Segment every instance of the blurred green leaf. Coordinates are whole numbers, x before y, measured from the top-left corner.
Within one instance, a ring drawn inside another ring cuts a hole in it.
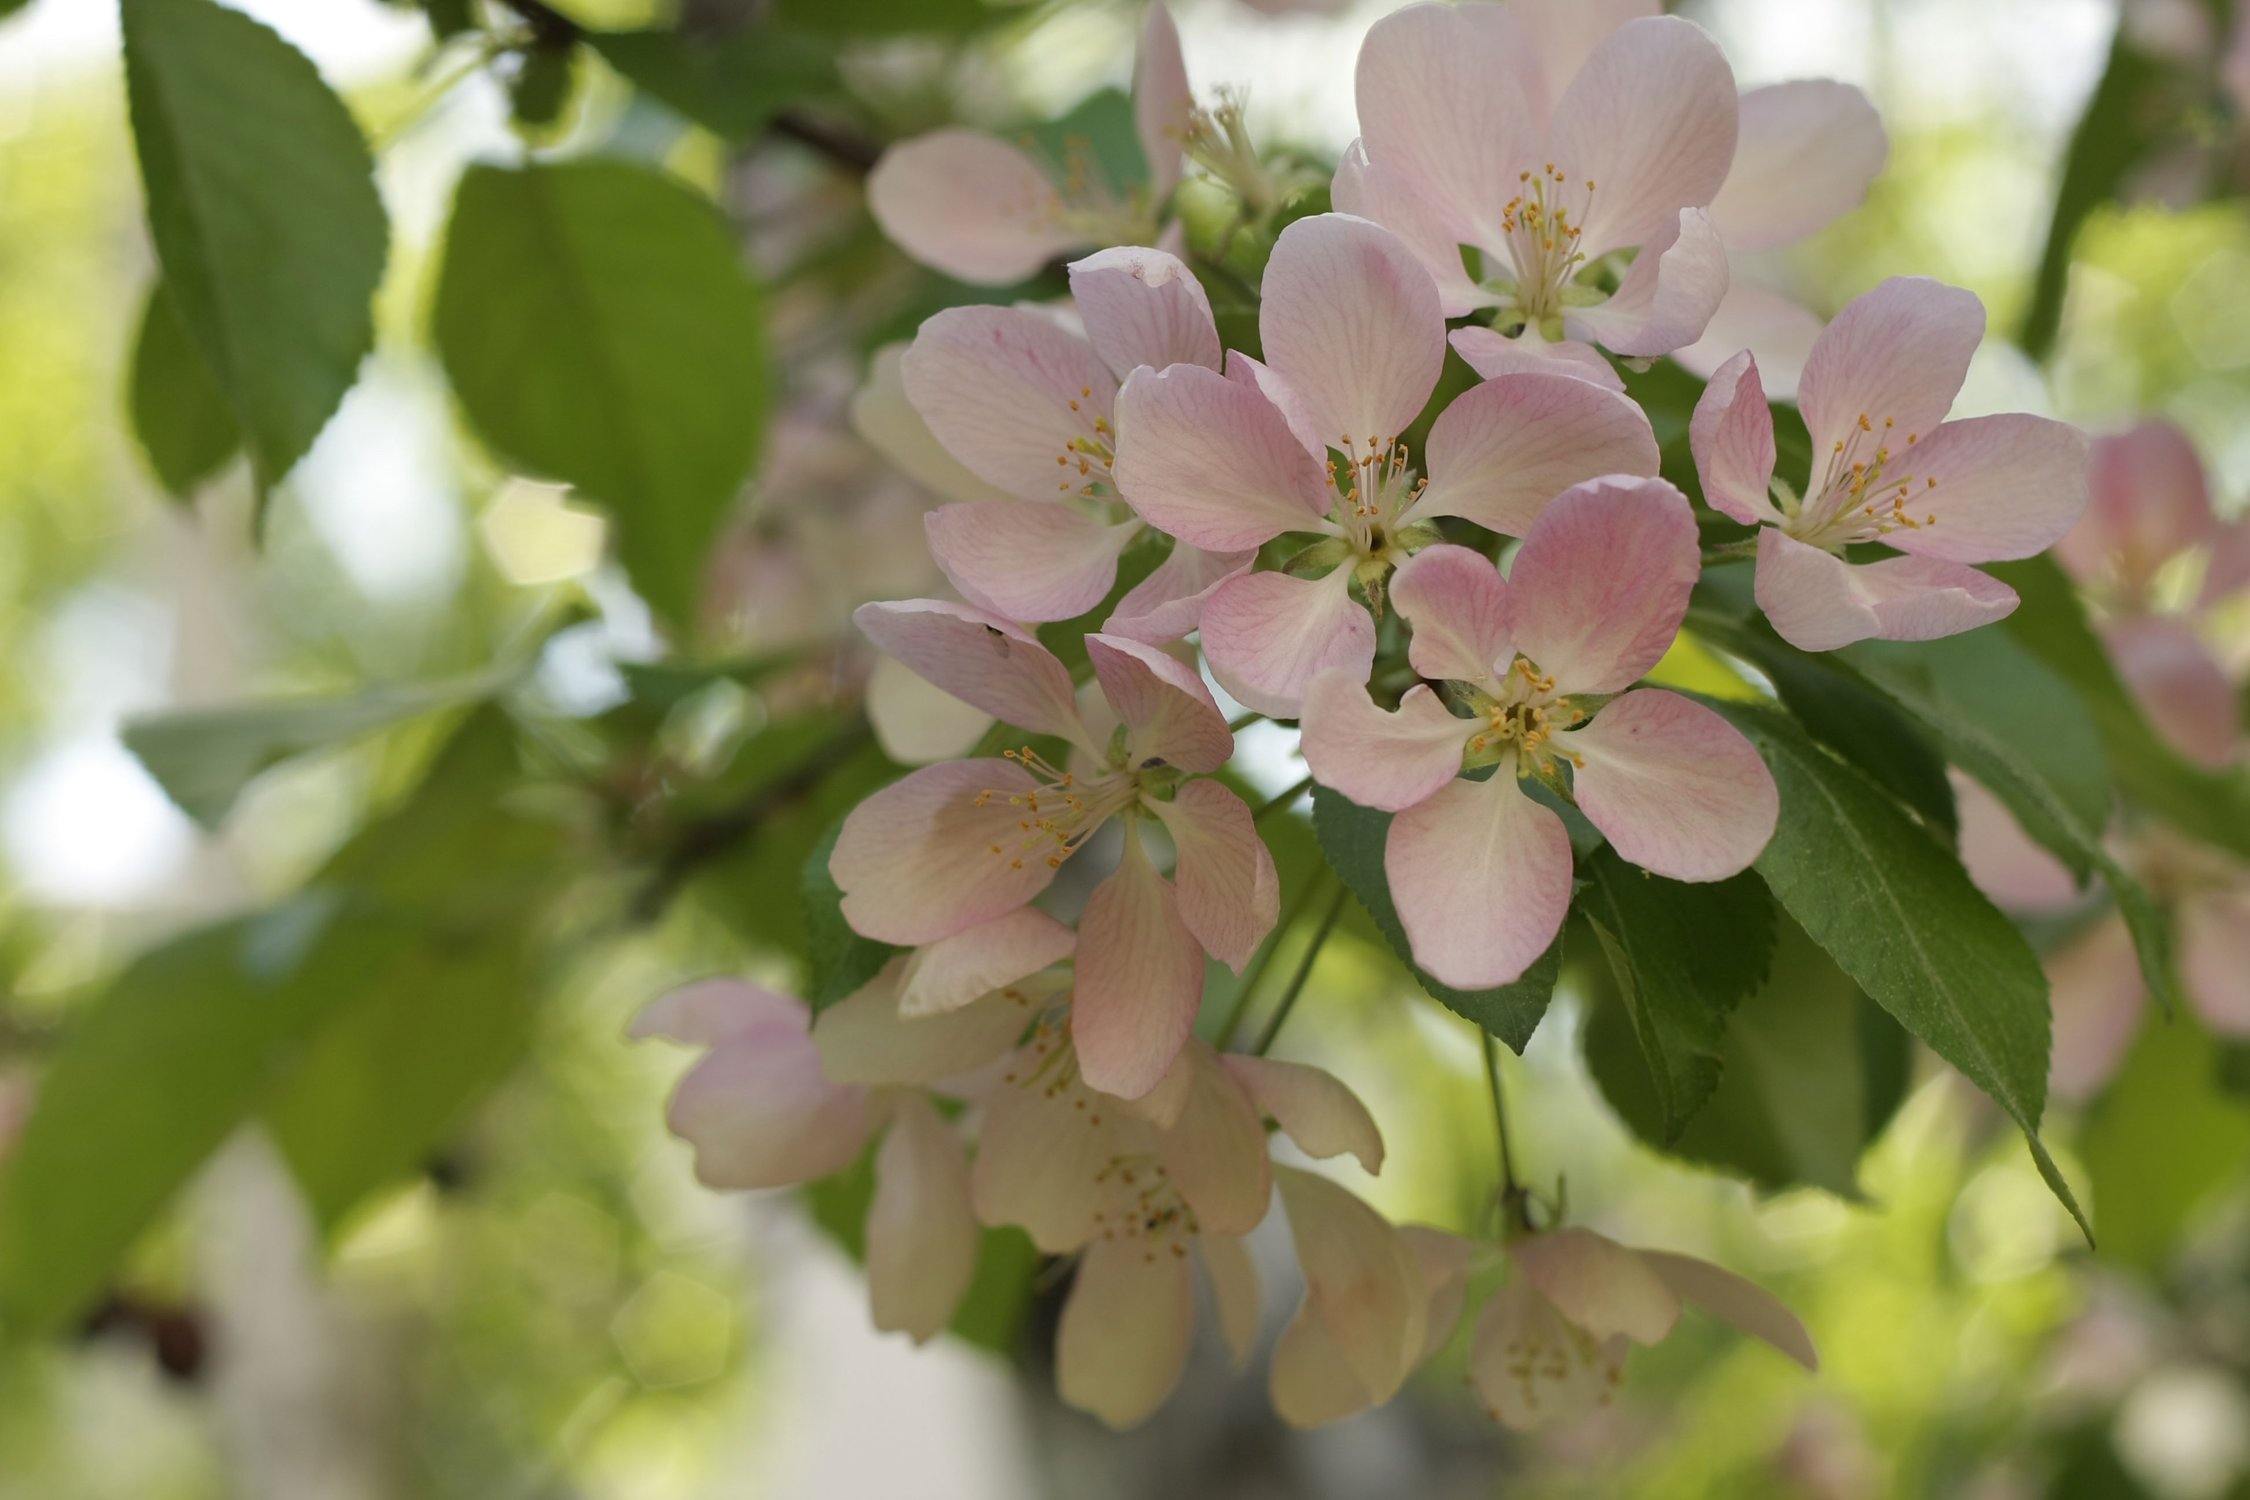
[[[1329,865],[1363,905],[1390,946],[1425,991],[1445,1006],[1485,1029],[1520,1055],[1546,1012],[1561,968],[1562,936],[1513,984],[1467,992],[1442,984],[1415,966],[1410,944],[1390,894],[1383,856],[1393,815],[1361,807],[1325,786],[1314,788],[1314,829]]]
[[[570,44],[553,45],[541,42],[523,51],[508,86],[513,124],[536,137],[545,135],[564,115],[576,84],[577,48]]]
[[[1131,96],[1121,89],[1107,87],[1088,96],[1063,116],[1025,128],[1021,133],[1021,143],[1031,147],[1033,154],[1066,171],[1073,163],[1082,162],[1092,167],[1097,178],[1119,193],[1148,184],[1151,171],[1138,133]]]
[[[1629,1017],[1657,1102],[1663,1143],[1673,1143],[1719,1082],[1728,1016],[1737,1001],[1763,983],[1773,945],[1773,908],[1762,881],[1748,871],[1727,881],[1692,885],[1657,877],[1627,863],[1606,845],[1581,864],[1588,883],[1578,903],[1593,925],[1616,979],[1622,1012]]]
[[[121,0],[129,108],[147,194],[149,226],[179,318],[241,425],[265,483],[278,479],[305,453],[341,402],[373,344],[372,302],[386,259],[387,221],[374,183],[372,158],[351,116],[307,59],[260,22],[208,0]]]
[[[1819,747],[1779,711],[1761,706],[1706,699],[1757,745],[1773,772],[1781,798],[1779,827],[1755,866],[1785,910],[1885,1009],[1998,1102],[2020,1126],[2043,1177],[2084,1229],[2087,1221],[2036,1132],[2044,1106],[2050,1042],[2047,980],[2025,939],[1973,884],[1957,859],[1860,772]]]
[[[2220,1080],[2221,1050],[2190,1011],[2145,1022],[2118,1072],[2090,1107],[2077,1147],[2089,1177],[2094,1211],[2102,1231],[2102,1257],[2152,1271],[2178,1246],[2179,1234],[2192,1215],[2216,1190],[2241,1181],[2250,1164],[2250,1101],[2229,1093]]]
[[[622,77],[681,116],[732,142],[746,142],[757,136],[781,109],[839,89],[833,46],[803,31],[763,24],[710,39],[663,29],[585,33],[585,41]]]
[[[829,861],[843,826],[840,818],[803,862],[799,890],[809,944],[810,981],[806,998],[815,1014],[851,995],[873,979],[890,959],[905,950],[863,937],[851,928],[840,908],[842,894],[829,871]]]
[[[638,589],[675,624],[693,621],[707,546],[757,460],[769,397],[760,295],[745,274],[730,230],[710,202],[658,172],[610,159],[512,167],[474,166],[461,180],[433,313],[435,342],[462,408],[481,436],[511,464],[572,484],[611,509],[621,559]]]
[[[193,343],[161,281],[151,285],[136,337],[128,388],[128,408],[143,451],[163,488],[176,499],[185,499],[223,467],[242,447],[242,431],[225,396]]]
[[[419,0],[435,39],[442,41],[477,28],[473,7],[474,0]]]
[[[123,741],[177,805],[206,829],[218,828],[247,784],[263,771],[287,758],[491,694],[501,681],[494,673],[439,682],[378,687],[345,696],[185,710],[129,720],[122,731]]]
[[[984,4],[982,0],[778,0],[773,13],[785,23],[835,37],[869,37],[899,34],[967,34],[1005,17],[1012,10]]]

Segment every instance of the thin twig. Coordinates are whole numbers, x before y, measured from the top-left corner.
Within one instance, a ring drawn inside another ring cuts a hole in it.
[[[1294,785],[1259,806],[1253,813],[1253,822],[1261,821],[1269,814],[1295,803],[1312,787],[1314,778],[1308,774]]]
[[[1233,1005],[1220,1027],[1213,1044],[1217,1050],[1225,1052],[1246,1016],[1257,988],[1278,953],[1287,934],[1301,917],[1320,887],[1319,871],[1309,879],[1277,923],[1249,969],[1244,974]]]
[[[1255,1055],[1263,1056],[1269,1051],[1291,1013],[1309,978],[1315,964],[1340,915],[1348,889],[1339,880],[1332,899],[1272,1017],[1253,1048]]]

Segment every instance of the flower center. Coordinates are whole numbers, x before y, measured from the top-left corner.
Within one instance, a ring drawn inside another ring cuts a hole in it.
[[[1527,325],[1537,325],[1563,311],[1565,291],[1587,258],[1578,247],[1596,183],[1586,178],[1582,192],[1567,174],[1550,161],[1538,172],[1527,170],[1520,174],[1521,192],[1504,206],[1501,217],[1508,250],[1516,271],[1515,307]]]
[[[1056,463],[1064,472],[1057,490],[1091,499],[1115,497],[1116,491],[1111,476],[1115,458],[1115,433],[1110,421],[1092,410],[1092,388],[1082,387],[1078,397],[1068,399],[1068,408],[1081,431],[1070,439],[1056,457]]]
[[[1092,1173],[1097,1205],[1091,1215],[1094,1231],[1105,1240],[1139,1240],[1151,1261],[1161,1252],[1184,1257],[1188,1240],[1200,1231],[1197,1218],[1153,1150],[1146,1149],[1151,1129],[1112,1098],[1092,1092],[1083,1083],[1075,1050],[1061,1021],[1053,1015],[1041,1018],[1015,1064],[1003,1074],[1003,1084],[1036,1089],[1052,1104],[1069,1104],[1072,1118],[1088,1130],[1102,1133],[1106,1147]]]
[[[1834,551],[1852,543],[1879,540],[1898,530],[1923,530],[1938,523],[1935,512],[1913,510],[1912,504],[1937,487],[1936,477],[1912,473],[1911,461],[1918,434],[1906,433],[1903,449],[1894,450],[1895,419],[1887,416],[1878,421],[1862,412],[1848,438],[1835,442],[1808,500],[1793,506],[1784,495],[1784,509],[1789,517],[1784,529],[1798,540]]]
[[[1047,155],[1048,176],[1055,186],[1056,198],[1052,203],[1052,218],[1076,237],[1094,244],[1140,244],[1153,242],[1157,210],[1144,188],[1116,191],[1096,156],[1090,137],[1070,136],[1063,141],[1059,159]],[[1018,141],[1022,149],[1036,160],[1046,155],[1028,136]]]
[[[1514,761],[1517,776],[1547,776],[1558,759],[1576,767],[1583,765],[1581,756],[1555,743],[1555,736],[1584,722],[1588,715],[1569,696],[1558,694],[1556,680],[1519,654],[1501,680],[1497,694],[1472,690],[1471,701],[1483,723],[1466,741],[1464,768]]]
[[[1108,770],[1083,782],[1073,773],[1056,767],[1029,746],[1002,751],[1005,758],[1020,765],[1036,779],[1029,789],[986,789],[975,793],[974,806],[987,808],[996,797],[1018,811],[1017,838],[990,843],[988,853],[1007,860],[1011,869],[1022,869],[1028,859],[1043,859],[1050,869],[1057,869],[1083,846],[1103,823],[1136,800],[1139,787],[1135,774]]]
[[[1344,433],[1335,444],[1343,459],[1330,459],[1326,466],[1330,482],[1340,493],[1329,514],[1345,539],[1362,558],[1379,558],[1396,564],[1404,555],[1390,556],[1396,547],[1395,521],[1420,495],[1428,482],[1414,471],[1408,447],[1402,441],[1370,435],[1363,445]]]

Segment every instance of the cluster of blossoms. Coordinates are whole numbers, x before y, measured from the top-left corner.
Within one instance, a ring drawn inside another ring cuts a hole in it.
[[[1776,829],[1778,792],[1756,748],[1714,710],[1645,680],[1674,644],[1706,560],[1696,507],[1660,473],[1658,438],[1612,361],[1673,356],[1712,375],[1690,434],[1710,523],[1753,527],[1757,604],[1803,650],[1951,635],[2001,618],[2015,596],[1972,564],[2039,552],[2085,509],[2085,446],[2073,430],[2029,415],[1945,421],[1984,326],[1975,297],[1925,280],[1888,280],[1827,325],[1730,276],[1729,253],[1798,239],[1853,205],[1885,155],[1883,132],[1858,91],[1822,82],[1743,92],[1705,34],[1644,4],[1412,5],[1371,32],[1357,68],[1361,131],[1332,184],[1336,208],[1280,229],[1259,285],[1258,356],[1227,346],[1164,209],[1186,154],[1252,198],[1239,113],[1198,111],[1161,8],[1146,27],[1135,107],[1154,180],[1133,194],[1049,173],[1006,143],[952,130],[897,147],[869,184],[877,218],[913,255],[952,274],[1005,284],[1072,250],[1068,305],[959,306],[928,319],[894,371],[917,428],[881,445],[896,457],[936,448],[977,487],[927,515],[929,551],[956,596],[863,605],[863,634],[996,753],[934,760],[866,800],[845,822],[828,865],[853,930],[907,952],[825,1012],[733,980],[696,985],[659,1001],[642,1028],[710,1048],[679,1089],[671,1118],[714,1187],[776,1187],[833,1173],[880,1139],[866,1253],[877,1324],[925,1339],[945,1325],[969,1282],[980,1226],[1014,1225],[1076,1269],[1057,1337],[1062,1396],[1118,1426],[1146,1417],[1186,1363],[1200,1264],[1228,1347],[1247,1359],[1258,1333],[1249,1234],[1279,1196],[1307,1296],[1271,1354],[1272,1397],[1291,1422],[1324,1423],[1388,1400],[1497,1277],[1471,1333],[1470,1378],[1498,1420],[1524,1427],[1608,1400],[1628,1346],[1662,1339],[1690,1300],[1811,1366],[1806,1332],[1775,1299],[1717,1267],[1516,1214],[1498,1242],[1391,1223],[1333,1178],[1273,1160],[1266,1121],[1302,1156],[1382,1166],[1378,1126],[1342,1080],[1198,1036],[1208,959],[1242,973],[1276,927],[1281,881],[1252,809],[1225,779],[1236,736],[1212,684],[1257,716],[1296,726],[1311,779],[1390,820],[1383,869],[1417,969],[1456,988],[1509,984],[1556,942],[1574,894],[1573,818],[1633,865],[1676,881],[1716,882],[1748,869]],[[1766,377],[1796,392],[1815,446],[1802,494],[1779,479]],[[1451,345],[1481,378],[1428,417]],[[1119,594],[1126,558],[1154,564]]]

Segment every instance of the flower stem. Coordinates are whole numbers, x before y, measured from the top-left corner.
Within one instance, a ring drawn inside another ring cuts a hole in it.
[[[1267,715],[1254,711],[1248,711],[1230,721],[1228,725],[1230,732],[1239,734],[1243,730],[1253,724],[1266,720]]]
[[[1515,1172],[1508,1129],[1498,1053],[1495,1039],[1490,1032],[1479,1028],[1494,1123],[1502,1181],[1503,1201],[1513,1200],[1521,1191]]]
[[[1706,546],[1702,550],[1701,560],[1706,564],[1736,560],[1754,559],[1758,554],[1759,547],[1756,539],[1750,539]]]
[[[1339,917],[1348,889],[1337,880],[1333,896],[1270,1020],[1253,1048],[1255,1055],[1263,1056],[1270,1050],[1306,984],[1318,958]]]
[[[1313,784],[1313,778],[1309,775],[1261,805],[1253,813],[1253,822],[1260,822],[1271,813],[1282,809],[1298,801]]]
[[[1261,981],[1274,960],[1289,930],[1294,927],[1320,888],[1320,872],[1316,871],[1293,900],[1287,912],[1282,914],[1254,961],[1243,977],[1234,1002],[1216,1034],[1213,1044],[1216,1050],[1225,1051],[1245,1020],[1250,1004]]]

